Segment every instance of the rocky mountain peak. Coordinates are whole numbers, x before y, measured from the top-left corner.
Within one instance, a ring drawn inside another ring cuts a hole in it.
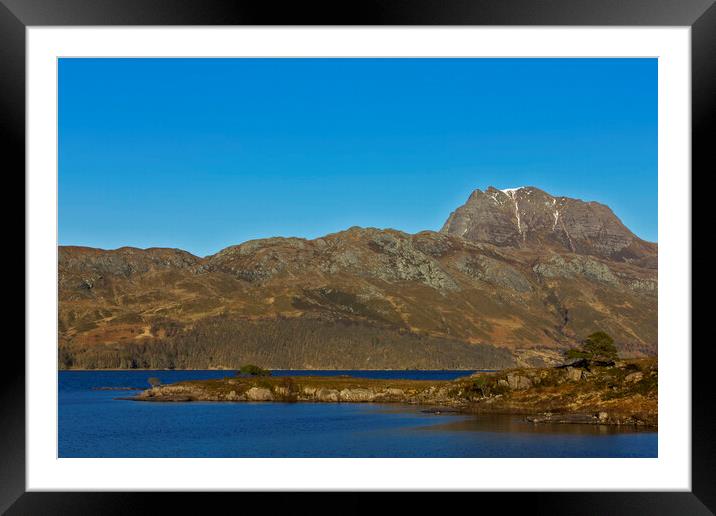
[[[617,261],[633,262],[652,265],[655,260],[657,245],[642,240],[632,233],[618,218],[608,206],[595,202],[587,202],[566,197],[556,197],[534,186],[500,189],[490,186],[484,192],[478,189],[472,192],[465,204],[450,215],[440,232],[456,235],[473,242],[483,242],[501,246],[551,249],[556,251],[595,256]]]

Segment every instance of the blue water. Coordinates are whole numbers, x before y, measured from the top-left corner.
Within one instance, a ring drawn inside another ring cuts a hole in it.
[[[131,391],[95,390],[101,387],[125,387],[146,388],[148,377],[157,377],[164,383],[193,379],[220,378],[233,374],[226,371],[60,371],[59,376],[59,457],[657,457],[657,433],[597,425],[533,425],[516,416],[484,416],[424,413],[425,407],[388,404],[240,403],[148,403],[117,399],[136,394]],[[472,371],[274,371],[278,375],[346,375],[374,378],[449,379],[467,375]]]

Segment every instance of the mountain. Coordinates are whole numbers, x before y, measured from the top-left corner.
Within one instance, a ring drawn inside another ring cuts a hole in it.
[[[565,197],[555,197],[535,187],[524,187],[501,190],[490,187],[484,192],[478,189],[472,193],[466,203],[450,215],[440,232],[460,236],[472,242],[487,242],[500,246],[525,247],[594,256],[614,261],[633,263],[656,268],[657,246],[639,238],[624,226],[608,206],[595,202],[586,202]]]
[[[191,368],[234,367],[249,362],[272,368],[491,368],[549,363],[594,330],[608,331],[624,355],[654,355],[657,349],[657,246],[636,238],[605,205],[552,196],[533,187],[503,192],[490,187],[483,193],[477,189],[450,217],[441,231],[407,234],[396,230],[355,227],[317,239],[275,238],[249,241],[202,258],[180,250],[155,248],[104,250],[82,247],[59,247],[59,330],[60,368]]]

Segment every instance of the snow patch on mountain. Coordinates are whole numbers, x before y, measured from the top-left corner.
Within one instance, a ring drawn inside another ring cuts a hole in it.
[[[516,192],[526,187],[520,186],[522,187],[510,188],[499,190],[506,194],[512,197],[514,194]]]

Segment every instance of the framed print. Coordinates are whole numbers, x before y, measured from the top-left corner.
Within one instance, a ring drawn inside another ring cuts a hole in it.
[[[519,492],[518,503],[556,513],[710,513],[716,504],[710,480],[714,462],[707,351],[691,344],[692,171],[712,164],[707,130],[713,114],[715,9],[710,2],[628,3],[608,8],[585,2],[534,7],[530,2],[364,6],[353,16],[315,8],[272,12],[251,4],[140,5],[4,1],[2,96],[9,151],[26,184],[26,347],[9,361],[3,411],[3,507],[9,514],[111,512],[170,491],[459,491],[492,498]]]

